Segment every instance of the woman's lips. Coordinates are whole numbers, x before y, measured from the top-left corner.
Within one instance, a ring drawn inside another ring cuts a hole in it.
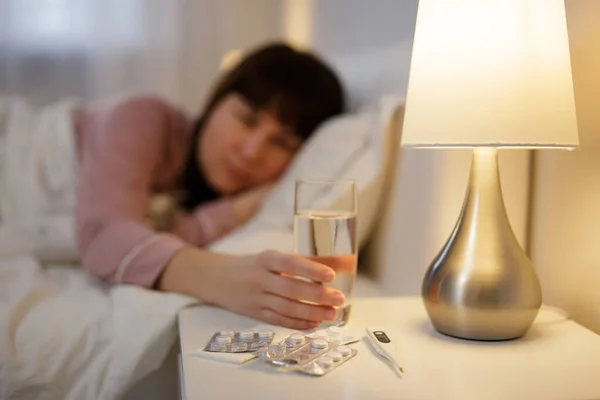
[[[227,162],[226,160],[226,169],[229,175],[235,179],[237,181],[245,181],[249,180],[250,176],[250,175],[245,168],[240,167],[233,162],[228,160]]]

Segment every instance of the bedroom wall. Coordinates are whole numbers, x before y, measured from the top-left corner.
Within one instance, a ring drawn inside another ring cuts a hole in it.
[[[214,79],[219,75],[219,67],[224,56],[231,51],[251,48],[266,41],[282,38],[284,22],[282,16],[284,3],[280,0],[237,0],[197,1],[186,1],[181,11],[181,22],[183,31],[179,45],[182,49],[179,61],[181,65],[179,94],[182,103],[191,111],[195,111],[202,106],[214,83]]]
[[[389,194],[382,204],[380,223],[368,248],[363,252],[361,268],[375,277],[384,294],[403,295],[418,294],[424,273],[430,262],[448,237],[457,219],[465,193],[470,163],[470,152],[462,150],[451,151],[435,150],[402,150],[397,164],[392,168],[388,190]],[[405,96],[418,0],[379,0],[375,3],[362,0],[331,0],[325,1],[301,0],[305,15],[311,17],[306,25],[310,30],[297,40],[311,43],[331,61],[349,85],[353,109],[373,103],[379,96],[386,94]],[[527,206],[529,191],[529,155],[527,151],[501,153],[501,176],[509,216],[516,234],[522,244],[526,245]]]
[[[532,240],[531,255],[539,273],[545,302],[565,309],[575,320],[600,333],[600,101],[600,9],[600,2],[596,0],[566,0],[574,88],[580,140],[580,147],[573,152],[559,151],[539,151],[535,157],[535,180],[533,196]]]
[[[157,93],[195,113],[203,103],[217,76],[223,55],[232,50],[249,48],[265,41],[282,37],[284,23],[281,17],[283,0],[221,0],[169,1],[157,0],[43,1],[2,0],[0,4],[0,92],[21,95],[40,105],[67,96],[74,96],[87,101],[101,101],[132,92]]]

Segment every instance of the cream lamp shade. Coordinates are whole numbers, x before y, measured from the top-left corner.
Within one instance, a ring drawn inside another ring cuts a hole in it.
[[[541,148],[572,148],[578,146],[578,138],[564,0],[420,0],[413,50],[402,139],[403,147],[470,147],[491,146]]]

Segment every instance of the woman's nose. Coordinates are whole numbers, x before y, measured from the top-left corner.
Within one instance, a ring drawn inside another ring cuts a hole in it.
[[[258,131],[254,131],[246,137],[242,145],[242,155],[245,161],[251,163],[255,163],[260,160],[263,151],[262,151],[265,144],[265,139],[263,134]]]

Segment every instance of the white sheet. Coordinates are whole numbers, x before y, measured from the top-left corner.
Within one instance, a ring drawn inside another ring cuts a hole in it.
[[[0,258],[23,254],[33,254],[44,261],[73,260],[77,257],[74,244],[72,212],[74,207],[76,179],[76,159],[72,118],[73,111],[78,105],[77,100],[67,99],[37,109],[21,98],[0,96]]]
[[[155,292],[132,286],[108,286],[78,269],[68,267],[44,269],[30,256],[0,262],[0,361],[0,398],[39,399],[115,399],[123,395],[128,388],[148,373],[159,368],[176,337],[175,322],[177,311],[193,301],[183,296]]]

